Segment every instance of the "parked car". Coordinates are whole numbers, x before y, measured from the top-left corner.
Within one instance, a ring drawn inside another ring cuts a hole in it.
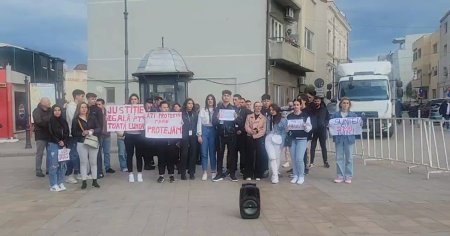
[[[423,118],[427,118],[435,120],[442,120],[442,116],[439,113],[439,109],[441,105],[445,100],[446,99],[435,99],[428,101],[426,104],[421,107],[420,106],[421,112],[421,117]]]

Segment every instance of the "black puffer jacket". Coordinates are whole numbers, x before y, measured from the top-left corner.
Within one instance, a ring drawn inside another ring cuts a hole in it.
[[[45,110],[43,106],[39,104],[33,111],[32,115],[35,135],[35,140],[42,140],[49,141],[50,139],[49,125],[50,119],[52,116],[52,110],[49,108]]]
[[[54,116],[51,116],[49,124],[50,142],[58,144],[60,142],[58,141],[63,141],[65,146],[67,147],[67,142],[69,135],[69,129],[67,121],[63,118],[62,117],[58,118]]]
[[[94,130],[93,135],[97,136],[98,138],[102,133],[102,128],[95,117],[93,116],[89,116],[87,120],[87,121],[78,117],[77,117],[73,119],[71,133],[73,137],[77,142],[82,143],[83,143],[85,138],[82,134],[83,131],[80,126],[80,122],[84,130],[88,130],[92,129]]]
[[[215,126],[218,133],[220,137],[231,136],[235,136],[236,134],[236,122],[234,121],[219,121],[218,116],[220,109],[224,109],[237,111],[236,110],[236,109],[233,105],[229,104],[225,107],[221,102],[216,108],[213,115],[213,125]]]

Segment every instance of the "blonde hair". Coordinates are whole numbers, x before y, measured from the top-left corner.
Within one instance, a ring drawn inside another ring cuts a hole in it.
[[[346,97],[342,97],[340,100],[339,104],[339,108],[342,109],[342,102],[344,101],[348,101],[349,103],[349,110],[351,107],[351,102],[350,98]]]

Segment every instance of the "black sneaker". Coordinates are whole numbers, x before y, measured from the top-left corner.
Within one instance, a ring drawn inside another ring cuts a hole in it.
[[[117,172],[111,168],[108,169],[104,172],[108,173],[112,173],[110,174]]]
[[[181,180],[187,180],[186,174],[181,174]]]
[[[235,182],[239,181],[238,180],[235,175],[236,174],[230,174],[230,177],[231,181]]]
[[[39,177],[45,177],[45,175],[41,172],[36,172],[36,176]]]
[[[324,165],[325,168],[330,168],[330,166],[328,162],[325,162]]]
[[[213,182],[218,182],[223,180],[223,175],[221,174],[217,174],[215,178],[212,179]]]
[[[104,177],[104,174],[103,173],[99,173],[98,175],[98,179],[100,179]]]
[[[287,173],[293,173],[293,169],[292,168],[288,170]]]
[[[159,176],[159,178],[157,180],[158,183],[163,183],[165,180],[163,176]],[[173,176],[172,175],[172,177],[173,177]]]
[[[304,173],[306,175],[310,174],[309,173],[309,169],[305,168]]]
[[[174,176],[170,176],[169,179],[170,184],[171,183],[175,182],[175,180]]]
[[[195,175],[194,174],[190,174],[190,180],[195,180]]]

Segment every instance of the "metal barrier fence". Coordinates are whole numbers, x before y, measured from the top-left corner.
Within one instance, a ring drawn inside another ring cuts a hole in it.
[[[412,169],[418,167],[425,167],[428,179],[430,178],[430,174],[450,172],[449,161],[450,150],[445,140],[450,140],[450,125],[449,121],[445,121],[415,118],[397,118],[387,119],[369,118],[366,123],[369,128],[364,130],[362,136],[357,139],[354,150],[354,155],[363,159],[365,165],[371,161],[386,161],[402,163],[408,165],[408,172],[411,173]],[[327,140],[327,151],[331,153],[335,153],[335,148],[331,136]]]

